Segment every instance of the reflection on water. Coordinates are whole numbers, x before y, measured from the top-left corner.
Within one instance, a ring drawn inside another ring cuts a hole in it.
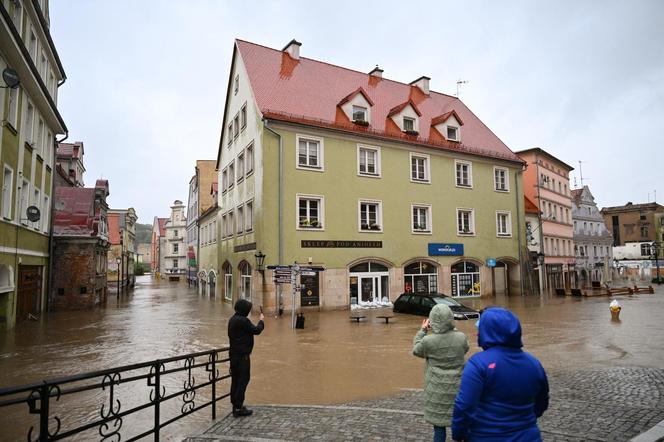
[[[227,344],[226,326],[233,309],[221,300],[202,297],[182,282],[154,281],[146,276],[139,278],[135,291],[118,301],[113,295],[105,308],[89,311],[51,313],[40,322],[25,322],[0,339],[0,386],[16,385],[54,377],[221,347]],[[252,363],[252,378],[247,397],[247,403],[327,404],[369,398],[392,393],[402,388],[422,388],[423,362],[411,355],[412,338],[421,324],[421,317],[398,314],[388,325],[374,317],[382,313],[378,310],[367,313],[368,320],[359,324],[349,320],[349,311],[306,312],[305,330],[290,329],[290,316],[266,319],[266,330],[257,338]],[[476,308],[491,305],[503,305],[513,310],[522,320],[525,348],[541,359],[547,369],[616,365],[664,366],[664,340],[660,339],[664,328],[664,289],[655,293],[618,297],[623,307],[619,322],[612,322],[608,307],[610,298],[528,297],[504,297],[463,301]],[[209,423],[209,412],[202,412],[189,418],[189,423],[165,430],[171,437],[191,431],[192,426]],[[472,352],[477,351],[475,321],[459,321],[458,328],[470,336]],[[94,413],[97,407],[92,397],[89,404],[82,404],[81,413]],[[6,427],[8,415],[0,415],[0,427]]]

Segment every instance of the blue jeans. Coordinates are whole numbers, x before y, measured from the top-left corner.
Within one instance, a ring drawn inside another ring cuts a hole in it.
[[[436,442],[445,442],[446,436],[446,431],[445,427],[442,427],[434,426],[434,437],[433,441]]]

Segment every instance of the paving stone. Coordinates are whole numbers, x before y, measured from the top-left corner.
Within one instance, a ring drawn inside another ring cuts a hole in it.
[[[550,408],[538,422],[545,442],[612,441],[627,441],[652,428],[664,420],[664,369],[640,368],[608,368],[602,369],[549,372],[551,395]],[[243,418],[223,417],[203,434],[185,439],[186,442],[206,442],[227,440],[254,441],[415,441],[432,439],[432,427],[423,419],[423,394],[421,390],[406,390],[391,396],[330,406],[303,406],[271,405],[253,406],[254,416]]]

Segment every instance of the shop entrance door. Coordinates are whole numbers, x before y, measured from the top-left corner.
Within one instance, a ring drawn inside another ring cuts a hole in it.
[[[18,288],[17,321],[28,319],[28,315],[36,316],[40,311],[40,305],[42,282],[42,266],[29,266],[19,265]]]

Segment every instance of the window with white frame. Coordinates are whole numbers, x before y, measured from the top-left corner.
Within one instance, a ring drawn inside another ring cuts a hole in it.
[[[494,190],[498,191],[505,192],[509,191],[508,169],[500,167],[494,167]]]
[[[474,216],[474,209],[469,209],[461,208],[457,210],[457,233],[460,235],[472,235],[475,233]]]
[[[15,130],[17,128],[18,110],[18,106],[19,92],[20,86],[15,88],[9,88],[9,111],[7,116],[7,120]]]
[[[226,168],[224,168],[222,172],[222,194],[226,192],[228,187],[228,173]]]
[[[29,205],[30,191],[30,183],[24,179],[20,190],[20,203],[19,208],[18,219],[22,224],[27,225],[26,210]]]
[[[248,233],[249,232],[253,230],[253,201],[250,201],[246,203],[245,216],[245,229]]]
[[[298,229],[323,229],[323,210],[324,200],[322,196],[312,195],[297,195],[297,208],[298,212],[297,225]]]
[[[41,156],[43,151],[44,139],[44,124],[43,119],[39,118],[38,122],[36,138],[35,147],[37,151],[37,153]]]
[[[453,141],[457,141],[459,140],[458,133],[459,131],[457,127],[453,126],[447,126],[447,139]]]
[[[320,138],[305,136],[297,136],[297,167],[299,168],[322,169],[323,165],[322,157],[323,157],[322,139]]]
[[[227,216],[228,215],[224,214],[222,216],[222,238],[226,238],[228,235],[228,227]]]
[[[231,210],[228,214],[228,236],[233,236],[235,224],[234,219],[234,212]]]
[[[360,122],[367,122],[368,120],[368,112],[366,107],[359,106],[353,105],[352,107],[352,111],[353,121]]]
[[[511,213],[506,211],[500,211],[496,213],[496,224],[497,232],[496,230],[498,236],[511,236]]]
[[[29,53],[34,63],[36,64],[37,60],[37,39],[31,27],[30,32],[29,38],[28,49]]]
[[[403,131],[415,131],[415,119],[410,117],[403,117]]]
[[[380,176],[380,148],[368,146],[358,145],[358,174],[376,177],[376,176]]]
[[[39,207],[41,203],[41,194],[39,189],[35,187],[34,189],[33,198],[31,204],[36,207],[39,208]],[[35,221],[34,223],[33,221],[33,227],[36,231],[40,229],[40,223],[39,221]]]
[[[233,187],[235,180],[235,164],[233,160],[228,166],[228,187],[229,189]]]
[[[382,220],[382,202],[378,201],[360,200],[359,203],[359,227],[361,231],[383,231]]]
[[[231,121],[228,126],[227,133],[228,131],[228,137],[227,144],[230,146],[233,140],[233,122]]]
[[[455,161],[456,175],[456,185],[459,187],[465,187],[469,188],[472,187],[472,163],[464,161],[457,160]]]
[[[21,2],[17,1],[18,2],[14,2],[14,9],[12,19],[13,24],[20,34],[22,33],[22,7]]]
[[[431,205],[412,205],[412,231],[415,233],[431,233],[431,228],[432,224],[431,219]]]
[[[253,142],[247,146],[246,150],[245,167],[246,171],[245,175],[249,176],[252,172],[253,174],[254,166],[254,147]]]
[[[235,76],[234,83],[234,94],[237,94],[239,90],[239,74]]]
[[[51,166],[52,162],[53,148],[52,135],[50,131],[47,131],[47,135],[45,141],[45,156],[46,164]]]
[[[32,145],[35,140],[34,133],[34,117],[35,111],[32,104],[28,99],[27,104],[25,118],[25,125],[23,128],[25,135],[25,139],[27,143]]]
[[[211,225],[212,227],[211,235],[212,237],[212,242],[215,242],[216,244],[217,238],[217,221],[218,220],[214,219]]]
[[[238,206],[236,210],[237,214],[237,223],[236,221],[237,233],[239,234],[243,233],[244,229],[244,207],[242,206]]]
[[[13,170],[9,167],[5,165],[4,170],[2,188],[2,216],[7,219],[11,219],[12,213],[13,173]]]
[[[245,103],[242,107],[240,113],[241,130],[242,129],[244,129],[247,125],[247,104]]]
[[[173,253],[175,254],[179,253],[179,243],[174,243],[173,246]]]
[[[177,259],[174,259],[173,262],[173,269],[176,270],[178,269],[178,265],[179,263]]]
[[[238,156],[237,163],[237,181],[239,182],[244,179],[245,165],[245,154],[243,150]]]
[[[235,115],[233,122],[233,130],[234,130],[233,134],[234,138],[237,138],[239,135],[240,130],[239,113]]]
[[[430,180],[429,175],[429,156],[421,154],[416,154],[410,153],[411,173],[411,181],[420,182],[429,182]]]

